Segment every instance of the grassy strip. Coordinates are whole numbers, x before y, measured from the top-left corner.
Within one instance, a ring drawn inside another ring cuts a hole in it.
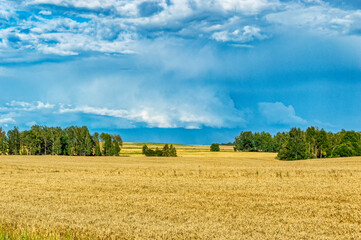
[[[26,227],[25,230],[8,225],[7,227],[1,226],[0,227],[0,240],[56,240],[61,239],[68,240],[89,239],[93,239],[95,238],[85,237],[80,237],[73,234],[69,231],[62,233],[56,233],[44,234],[33,232],[28,231]]]
[[[38,240],[51,239],[49,238],[44,238],[40,235],[37,235],[29,233],[27,230],[23,231],[17,230],[10,230],[7,228],[0,227],[0,240]]]

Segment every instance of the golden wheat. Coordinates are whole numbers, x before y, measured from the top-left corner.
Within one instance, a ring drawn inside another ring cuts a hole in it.
[[[209,146],[176,146],[180,157],[174,158],[154,158],[137,155],[141,150],[141,145],[129,144],[121,151],[130,157],[72,157],[50,156],[0,156],[0,226],[4,229],[16,234],[26,231],[37,236],[57,238],[126,239],[361,239],[361,158],[309,160],[290,162],[275,161],[275,153],[246,153],[232,152],[232,147],[223,147],[222,152],[209,152]]]

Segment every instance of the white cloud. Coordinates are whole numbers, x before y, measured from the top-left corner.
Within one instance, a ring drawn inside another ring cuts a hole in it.
[[[12,118],[1,118],[0,116],[0,124],[16,123],[14,122],[16,121]]]
[[[295,111],[292,105],[286,106],[281,102],[269,103],[271,102],[263,102],[258,104],[259,110],[259,111],[269,124],[281,124],[292,125],[307,124],[307,121],[296,115]]]
[[[339,8],[335,8],[325,3],[321,2],[321,3],[314,5],[309,6],[301,3],[296,4],[292,4],[285,6],[285,10],[277,12],[271,13],[265,16],[265,19],[269,22],[282,25],[300,28],[300,27],[305,28],[310,30],[314,30],[320,33],[334,33],[349,34],[352,29],[360,26],[361,19],[360,10],[344,10]]]
[[[223,123],[224,119],[220,119],[216,116],[213,116],[208,113],[201,113],[197,114],[193,112],[185,110],[182,108],[178,109],[178,108],[168,109],[168,111],[164,111],[164,109],[160,107],[141,107],[128,110],[122,109],[96,108],[98,107],[85,106],[75,107],[61,105],[58,112],[62,114],[73,113],[95,114],[94,115],[106,116],[124,119],[134,122],[141,123],[146,123],[148,127],[171,128],[175,128],[182,127],[192,129],[199,128],[203,126],[221,127]],[[244,119],[238,118],[240,124],[244,123]]]
[[[72,108],[71,106],[65,107],[67,106],[61,105],[59,111],[61,113],[75,113],[79,112],[89,114],[94,114],[98,115],[115,117],[119,118],[123,118],[127,116],[128,115],[128,111],[124,110],[119,110],[104,108],[99,108],[87,106],[77,107]]]
[[[201,38],[210,39],[231,44],[235,42],[243,43],[266,39],[272,36],[272,30],[275,25],[279,26],[302,27],[315,30],[319,33],[325,33],[334,32],[340,34],[347,34],[360,31],[361,15],[361,10],[344,10],[333,7],[319,0],[297,1],[282,2],[278,0],[216,0],[212,1],[196,0],[172,0],[170,5],[166,0],[151,1],[157,10],[152,14],[141,16],[139,7],[150,1],[140,0],[129,1],[121,0],[96,0],[92,1],[78,0],[27,0],[17,4],[5,2],[0,4],[0,18],[9,19],[10,15],[15,20],[10,26],[0,29],[0,48],[29,51],[37,51],[46,55],[73,56],[88,52],[131,54],[138,53],[145,43],[143,39],[151,39],[192,38]],[[24,20],[16,15],[16,11],[26,11],[33,6],[37,13]],[[51,17],[55,11],[59,11],[55,17]],[[57,10],[56,6],[65,7]],[[75,16],[84,19],[79,21]],[[54,4],[52,8],[47,7]]]
[[[47,4],[69,7],[70,6],[78,8],[87,8],[91,9],[104,8],[109,7],[116,3],[122,1],[106,0],[93,0],[89,1],[79,0],[30,0],[26,1],[27,6],[28,5]]]
[[[54,104],[46,103],[39,101],[32,102],[14,101],[14,100],[10,102],[5,104],[7,106],[4,108],[0,108],[0,110],[5,111],[7,110],[12,111],[35,111],[45,109],[52,109],[56,106]]]
[[[38,13],[42,15],[48,15],[46,16],[52,15],[52,12],[48,10],[43,10]]]
[[[249,26],[245,23],[232,23],[232,19],[237,18],[241,15],[255,15],[265,10],[275,9],[281,5],[277,0],[217,0],[213,1],[193,0],[173,0],[169,5],[166,0],[154,1],[154,4],[158,4],[160,11],[145,17],[139,16],[139,6],[150,1],[138,0],[133,1],[115,0],[96,0],[92,1],[74,0],[28,0],[14,6],[13,14],[18,10],[25,11],[32,7],[40,6],[42,10],[25,20],[14,18],[18,21],[10,27],[0,30],[0,37],[4,42],[5,48],[13,48],[19,50],[34,50],[46,54],[65,56],[78,55],[83,52],[91,51],[92,52],[129,54],[138,52],[137,47],[142,44],[142,39],[147,38],[149,34],[157,38],[170,35],[189,37],[213,38],[219,41],[235,41],[242,42],[251,41],[256,38],[261,39],[260,28]],[[48,9],[46,5],[61,6],[69,9],[60,14],[53,18],[45,17],[53,15],[54,8]],[[215,20],[202,20],[203,16],[212,16]],[[75,15],[88,20],[80,21],[74,19]],[[9,11],[0,9],[0,14],[7,15]],[[15,37],[19,40],[15,42],[8,40]],[[90,12],[82,11],[84,9],[94,10]],[[194,19],[190,25],[188,19]],[[218,28],[213,26],[215,22],[219,22],[215,24]]]
[[[218,41],[226,42],[230,41],[235,42],[241,42],[241,43],[253,41],[255,39],[263,39],[267,37],[265,36],[264,36],[260,33],[261,29],[257,27],[251,26],[246,26],[241,29],[242,30],[237,29],[231,32],[227,31],[224,31],[216,32],[212,34],[212,38]]]

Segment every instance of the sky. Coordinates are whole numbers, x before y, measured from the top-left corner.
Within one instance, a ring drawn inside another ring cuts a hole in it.
[[[306,128],[311,125],[331,131],[346,129],[361,130],[361,2],[357,0],[198,0],[91,0],[1,0],[0,5],[0,126],[7,130],[16,126],[24,130],[35,124],[53,126],[86,125],[92,131],[119,133],[127,142],[163,142],[193,144],[209,144],[213,142],[230,142],[242,131],[267,131],[273,134],[295,127]]]

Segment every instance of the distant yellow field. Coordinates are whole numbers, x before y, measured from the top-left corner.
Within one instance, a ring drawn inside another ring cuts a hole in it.
[[[142,144],[129,143],[124,146],[121,157],[72,157],[50,156],[0,156],[0,237],[7,235],[11,237],[27,235],[29,239],[33,237],[59,239],[85,238],[96,239],[361,239],[361,158],[308,160],[289,162],[277,161],[273,153],[251,153],[233,152],[232,147],[223,147],[221,152],[209,153],[209,146],[176,146],[179,158],[153,158],[140,155]]]

